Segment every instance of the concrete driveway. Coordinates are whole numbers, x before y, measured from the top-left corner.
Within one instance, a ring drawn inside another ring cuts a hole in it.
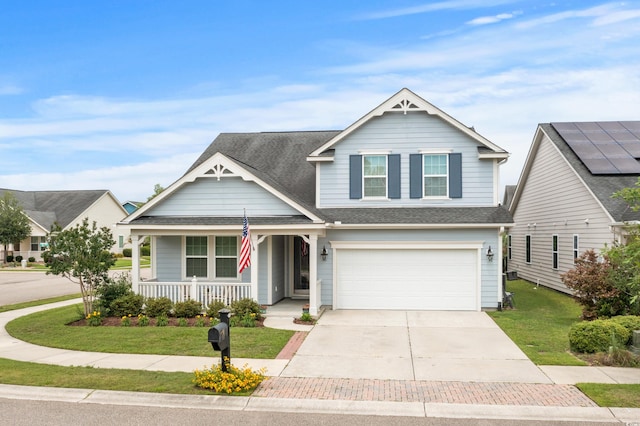
[[[335,378],[486,382],[552,383],[547,376],[528,359],[524,354],[484,312],[410,311],[375,311],[337,310],[324,313],[281,375],[285,377],[312,377]]]

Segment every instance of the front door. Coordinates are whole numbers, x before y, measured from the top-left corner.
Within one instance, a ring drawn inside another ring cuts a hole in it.
[[[303,296],[308,297],[309,293],[309,245],[300,237],[294,237],[293,257],[294,261],[293,286],[293,296]]]

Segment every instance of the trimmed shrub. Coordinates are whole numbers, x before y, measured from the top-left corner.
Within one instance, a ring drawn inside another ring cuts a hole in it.
[[[251,316],[251,314],[256,314],[252,317],[258,320],[262,318],[260,306],[257,301],[250,298],[244,298],[231,303],[231,310],[234,316],[240,317]]]
[[[632,344],[633,330],[640,330],[640,316],[630,315],[626,315],[624,316],[620,316],[612,317],[610,320],[619,324],[626,328],[629,333],[629,337],[626,342],[619,342],[624,345],[627,346]]]
[[[161,297],[157,298],[151,298],[147,299],[145,307],[145,312],[147,316],[152,317],[169,316],[173,308],[173,302],[169,298],[165,297]]]
[[[128,274],[122,274],[109,280],[98,286],[96,293],[97,293],[98,303],[98,308],[108,316],[112,315],[111,310],[111,303],[117,299],[126,295],[133,294],[132,289],[132,285]]]
[[[10,255],[7,255],[6,258],[6,262],[9,263],[13,263],[14,259],[14,256]]]
[[[181,302],[175,302],[173,310],[175,316],[179,318],[194,318],[198,315],[202,313],[202,304],[194,300],[188,300]]]
[[[229,307],[219,300],[215,300],[210,304],[209,305],[207,309],[207,316],[211,317],[212,318],[219,318],[219,311],[222,309],[229,309]]]
[[[140,249],[140,254],[143,256],[150,256],[150,246],[146,245],[142,245]]]
[[[629,333],[627,329],[618,323],[611,320],[595,320],[593,321],[585,321],[573,324],[569,332],[569,340],[571,349],[576,352],[591,353],[608,351],[609,347],[629,341]]]
[[[28,260],[29,263],[35,263],[36,261],[35,257],[29,257]]]
[[[23,256],[19,255],[15,257],[15,261],[19,263],[23,260]]]
[[[129,258],[132,257],[132,249],[130,248],[124,248],[122,251],[122,255],[125,257]]]
[[[142,308],[144,303],[144,297],[141,295],[137,295],[132,293],[120,297],[114,300],[109,306],[110,312],[109,311],[110,316],[120,316],[120,317],[129,315],[136,316],[142,312]]]

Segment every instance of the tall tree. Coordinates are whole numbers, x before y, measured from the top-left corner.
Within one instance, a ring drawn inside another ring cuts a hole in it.
[[[6,252],[6,245],[20,242],[26,238],[31,234],[31,228],[29,219],[16,197],[10,191],[6,191],[0,201],[0,243],[3,247],[3,253]]]
[[[67,230],[60,230],[59,226],[55,227],[50,234],[49,239],[50,250],[48,256],[50,260],[50,268],[46,273],[67,277],[70,281],[79,283],[83,300],[85,316],[93,312],[93,307],[96,295],[96,290],[98,286],[108,280],[108,270],[115,263],[115,259],[109,251],[113,245],[113,239],[111,231],[106,227],[98,228],[95,220],[91,226],[87,217],[81,223]]]

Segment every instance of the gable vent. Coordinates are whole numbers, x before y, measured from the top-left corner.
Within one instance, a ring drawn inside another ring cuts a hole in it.
[[[407,99],[402,99],[399,103],[392,107],[393,110],[401,110],[405,114],[410,110],[414,109],[415,110],[419,110],[420,108],[416,105]]]

